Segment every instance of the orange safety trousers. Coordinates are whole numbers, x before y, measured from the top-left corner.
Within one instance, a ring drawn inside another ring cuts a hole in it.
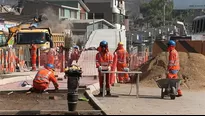
[[[54,51],[50,50],[48,53],[48,57],[47,55],[48,59],[47,57],[47,63],[49,64],[53,64],[54,66],[55,60]]]
[[[32,70],[36,70],[36,65],[37,53],[36,55],[37,51],[37,46],[36,45],[32,45],[31,52],[31,58],[32,66]]]
[[[106,74],[106,83],[105,81],[106,85],[106,90],[109,91],[110,89],[110,74]],[[99,72],[98,71],[99,75],[99,80],[100,88],[103,88],[104,74],[102,74]],[[99,91],[102,92],[102,89]]]
[[[111,67],[112,66],[113,58],[111,54],[109,52],[105,53],[98,52],[96,55],[96,68],[99,68],[99,66],[104,66],[109,67],[107,66]],[[106,90],[109,91],[110,91],[110,74],[106,74]],[[98,75],[99,74],[100,91],[102,92],[103,90],[102,91],[103,85],[103,81],[104,75],[102,75],[99,71]]]
[[[122,49],[117,50],[116,54],[117,52],[117,71],[123,71],[125,70],[123,69],[128,67],[127,63],[126,59],[127,61],[128,53],[126,52],[127,51],[123,49],[125,48],[120,48]],[[129,75],[126,73],[124,74],[118,74],[118,78],[120,82],[127,81],[129,79]]]

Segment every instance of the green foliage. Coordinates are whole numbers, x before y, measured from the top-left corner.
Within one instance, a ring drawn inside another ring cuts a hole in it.
[[[148,3],[141,4],[143,5],[141,6],[140,10],[143,15],[144,19],[145,22],[149,22],[152,27],[158,27],[163,25],[164,9],[164,5],[166,6],[165,13],[166,20],[172,20],[173,3],[172,2],[168,2],[165,0],[153,0]]]
[[[65,37],[65,47],[66,49],[70,49],[71,46],[72,48],[73,43],[72,42],[72,38],[67,35]]]

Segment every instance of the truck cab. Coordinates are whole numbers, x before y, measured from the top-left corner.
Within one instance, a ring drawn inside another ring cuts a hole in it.
[[[52,36],[51,31],[49,28],[23,28],[17,32],[15,39],[15,45],[18,46],[24,46],[29,45],[30,47],[30,44],[36,44],[41,50],[45,50],[49,48],[52,48],[53,46],[53,42],[51,36]]]
[[[6,34],[2,31],[0,29],[0,47],[3,47],[7,45],[7,38]]]

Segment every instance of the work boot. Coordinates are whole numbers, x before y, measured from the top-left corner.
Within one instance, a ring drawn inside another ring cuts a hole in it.
[[[182,95],[182,91],[180,90],[176,91],[178,92],[178,96],[177,94],[176,97],[181,97]]]
[[[108,96],[111,96],[110,90],[109,92],[108,90],[106,95]]]
[[[103,92],[101,92],[96,96],[103,96]]]

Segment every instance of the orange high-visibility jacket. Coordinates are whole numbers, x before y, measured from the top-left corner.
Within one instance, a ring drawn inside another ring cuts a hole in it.
[[[33,83],[33,87],[37,89],[42,88],[48,88],[50,81],[52,81],[55,87],[58,88],[58,85],[57,80],[54,75],[54,72],[47,69],[41,69],[43,70],[39,70],[35,77],[33,81],[34,85]]]
[[[124,64],[126,64],[128,60],[128,58],[129,56],[127,51],[125,50],[124,49],[124,48],[117,50],[116,54],[117,52],[117,63]]]
[[[179,58],[178,52],[174,49],[170,51],[169,54],[169,59],[168,66],[168,70],[179,70],[180,69]]]
[[[78,60],[80,55],[80,54],[79,50],[74,50],[71,54],[71,59],[74,60]]]
[[[107,53],[98,52],[96,55],[96,68],[98,68],[100,66],[110,66],[111,67],[113,62],[113,58],[112,53],[111,55],[108,51]]]

